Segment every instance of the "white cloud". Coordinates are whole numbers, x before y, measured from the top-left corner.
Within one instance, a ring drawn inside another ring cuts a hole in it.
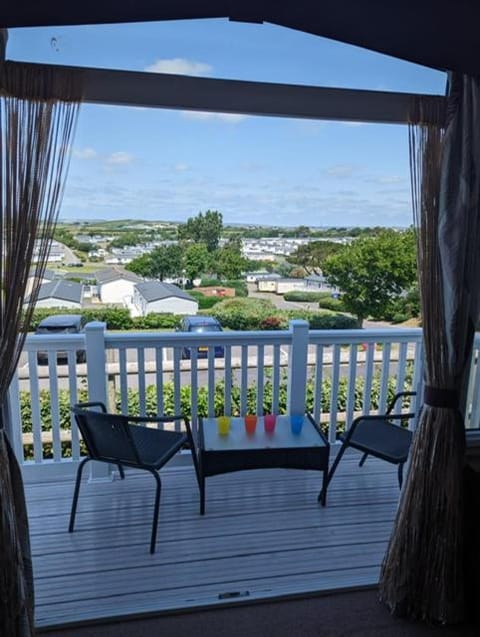
[[[380,176],[374,180],[377,183],[382,185],[389,184],[397,184],[401,183],[405,181],[405,178],[401,176],[397,175],[387,175],[383,176]]]
[[[201,62],[190,60],[183,58],[173,58],[171,59],[159,59],[151,65],[147,66],[144,70],[148,72],[197,76],[209,75],[213,69],[211,65]]]
[[[340,179],[350,178],[354,176],[358,171],[358,166],[351,164],[337,164],[330,167],[325,171],[328,176]]]
[[[179,163],[174,166],[174,170],[177,172],[184,172],[189,170],[190,168],[190,166],[186,163]]]
[[[87,148],[79,149],[74,149],[73,152],[73,156],[78,159],[85,160],[89,160],[94,159],[98,157],[98,156],[97,152],[92,148],[88,147]]]
[[[182,116],[188,119],[204,121],[210,120],[219,120],[227,123],[231,123],[235,124],[245,120],[248,116],[243,114],[229,113],[220,113],[200,111],[181,111]]]
[[[106,157],[105,162],[109,165],[124,165],[132,163],[134,159],[133,155],[127,152],[123,151],[118,151],[112,153]]]

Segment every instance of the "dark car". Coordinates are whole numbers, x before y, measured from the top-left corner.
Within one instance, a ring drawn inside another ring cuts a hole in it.
[[[223,331],[222,326],[216,318],[208,316],[187,316],[182,319],[178,331],[194,333],[206,333],[219,332]],[[197,354],[198,358],[204,358],[208,357],[208,346],[199,346],[197,349]],[[223,346],[215,345],[214,350],[215,357],[224,357],[224,350]],[[191,359],[191,347],[184,347],[182,350],[182,359]]]
[[[53,315],[46,318],[41,321],[36,329],[35,333],[39,335],[54,334],[73,334],[83,332],[85,322],[81,315],[67,315]],[[37,351],[37,359],[39,364],[44,364],[48,363],[48,353],[45,351]],[[86,363],[86,353],[84,349],[76,351],[76,357],[77,363]],[[68,356],[67,351],[57,351],[57,361],[67,362]]]

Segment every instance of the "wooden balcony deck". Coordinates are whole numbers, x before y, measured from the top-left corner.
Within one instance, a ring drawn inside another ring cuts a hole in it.
[[[264,470],[236,473],[207,479],[206,515],[202,518],[198,512],[199,498],[193,471],[190,467],[162,470],[163,489],[156,555],[148,553],[154,482],[149,474],[129,472],[125,481],[106,483],[82,484],[75,532],[69,535],[67,528],[73,488],[72,480],[27,485],[36,592],[36,627],[54,626],[111,617],[130,616],[223,603],[220,594],[241,593],[225,601],[241,601],[373,585],[378,581],[379,569],[389,536],[399,496],[395,466],[370,458],[362,469],[358,467],[359,453],[345,456],[329,489],[327,507],[323,509],[316,501],[322,474],[307,471]]]

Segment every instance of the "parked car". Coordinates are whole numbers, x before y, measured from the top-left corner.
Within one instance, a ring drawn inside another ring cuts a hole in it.
[[[52,315],[42,320],[36,329],[35,334],[43,335],[50,334],[69,334],[80,333],[84,331],[85,321],[81,315],[67,315]],[[48,363],[48,355],[47,351],[37,351],[37,359],[39,364],[44,364]],[[76,357],[77,363],[86,363],[86,353],[84,349],[76,351]],[[66,351],[57,351],[57,361],[65,362],[69,359]]]
[[[209,316],[187,316],[183,318],[177,331],[186,332],[204,333],[219,332],[224,331],[220,323],[216,318]],[[206,358],[208,355],[208,346],[199,346],[197,349],[197,354],[198,358]],[[215,357],[224,357],[224,350],[223,346],[215,345],[214,350]],[[191,347],[183,347],[182,352],[182,359],[191,359]]]

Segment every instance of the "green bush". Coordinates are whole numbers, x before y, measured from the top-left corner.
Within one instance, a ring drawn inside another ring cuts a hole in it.
[[[35,330],[41,320],[51,315],[66,314],[81,314],[86,322],[95,321],[105,322],[109,330],[159,329],[173,329],[177,327],[181,319],[181,316],[168,313],[151,313],[144,316],[132,318],[127,308],[105,308],[77,310],[66,310],[59,308],[42,308],[35,310],[30,329]]]
[[[297,290],[285,293],[284,296],[284,301],[301,302],[316,302],[320,301],[324,299],[328,299],[332,298],[330,292],[321,292]]]
[[[267,317],[278,316],[281,321],[282,327],[286,327],[287,321],[285,321],[281,313],[275,309],[274,305],[269,301],[261,299],[247,298],[236,298],[226,299],[219,303],[212,309],[210,313],[217,318],[224,327],[234,330],[260,330],[262,323]]]
[[[70,430],[71,426],[70,399],[69,390],[62,389],[58,391],[60,427],[64,430]],[[52,431],[52,413],[49,390],[41,390],[39,394],[41,423],[42,431]],[[32,433],[31,394],[27,391],[20,391],[20,405],[23,433]],[[348,378],[343,376],[339,379],[337,395],[337,412],[346,412],[349,390]],[[166,382],[163,387],[164,414],[171,415],[175,413],[174,386],[172,382]],[[223,380],[216,383],[214,389],[214,412],[217,417],[225,412],[224,397],[225,385]],[[321,413],[330,413],[332,392],[331,377],[323,379],[321,398]],[[263,412],[268,414],[272,409],[273,385],[270,371],[266,376],[264,385]],[[185,385],[180,387],[180,396],[181,412],[191,419],[191,386]],[[146,414],[157,415],[157,386],[149,385],[146,389]],[[378,409],[382,376],[377,372],[372,380],[370,403],[372,410]],[[363,408],[363,399],[365,384],[365,377],[357,377],[355,387],[354,410],[359,411]],[[197,394],[198,416],[208,416],[208,388],[200,387]],[[278,413],[287,413],[287,384],[286,373],[282,373],[279,391],[279,406]],[[128,412],[133,415],[140,415],[139,391],[134,389],[128,389]],[[247,410],[251,413],[257,413],[257,385],[253,381],[247,388]],[[315,385],[314,379],[311,375],[306,382],[306,410],[312,413],[314,407]],[[240,415],[241,394],[240,387],[234,383],[231,388],[232,406],[232,415]],[[388,395],[387,400],[391,400],[396,391],[396,378],[391,376],[388,380]],[[406,375],[405,389],[411,389],[413,371],[413,366],[409,364]],[[43,443],[43,458],[52,458],[52,444]],[[62,442],[62,454],[66,457],[71,455],[71,442]],[[83,388],[78,391],[77,401],[87,401],[87,390]],[[115,393],[116,410],[121,413],[121,396],[118,389]],[[26,459],[32,459],[32,445],[25,445]]]
[[[320,299],[318,305],[320,309],[325,309],[340,312],[344,311],[344,306],[342,300],[337,298],[329,297],[330,298]]]
[[[205,309],[209,309],[215,305],[223,299],[222,297],[214,296],[206,296],[202,292],[193,289],[188,292],[192,296],[198,301],[198,307],[200,310]]]
[[[254,330],[277,329],[287,329],[291,319],[303,319],[309,322],[310,329],[354,329],[358,327],[358,323],[355,318],[347,314],[337,313],[326,310],[321,312],[302,309],[279,310],[268,300],[254,298],[240,299],[235,298],[225,300],[217,304],[209,313],[216,317],[224,327],[234,330]],[[272,318],[276,319],[272,324]],[[273,323],[276,327],[270,327]]]
[[[124,308],[108,308],[88,309],[77,310],[73,309],[53,308],[37,308],[34,312],[30,326],[30,330],[35,330],[43,319],[51,315],[68,314],[82,315],[86,322],[95,321],[101,321],[107,323],[108,329],[125,330],[133,328],[133,323],[128,309]]]
[[[169,313],[156,313],[152,312],[144,316],[136,317],[132,319],[132,329],[175,329],[180,325],[181,316]]]

